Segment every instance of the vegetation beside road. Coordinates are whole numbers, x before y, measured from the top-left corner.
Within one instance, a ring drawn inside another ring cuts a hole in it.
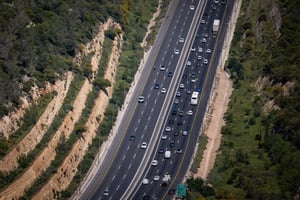
[[[299,195],[300,179],[300,139],[299,126],[300,122],[299,57],[299,26],[296,26],[299,22],[298,13],[299,3],[293,0],[264,2],[256,0],[244,0],[242,6],[228,61],[226,67],[231,74],[231,78],[234,82],[234,89],[228,111],[225,115],[226,124],[222,129],[222,142],[215,166],[208,178],[207,183],[213,184],[214,194],[196,196],[197,198],[218,199],[292,199]],[[191,185],[191,199],[195,199],[195,188]]]

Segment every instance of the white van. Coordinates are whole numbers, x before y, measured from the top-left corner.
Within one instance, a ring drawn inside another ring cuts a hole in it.
[[[164,157],[167,159],[171,157],[171,151],[167,150],[166,149]]]

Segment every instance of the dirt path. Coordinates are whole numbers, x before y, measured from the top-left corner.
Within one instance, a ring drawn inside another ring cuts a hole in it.
[[[59,143],[60,138],[64,135],[67,139],[72,132],[75,124],[79,119],[82,111],[85,106],[85,102],[88,94],[92,88],[92,84],[86,79],[76,98],[73,104],[73,111],[70,111],[65,118],[62,124],[51,140],[48,145],[39,156],[32,164],[30,168],[18,179],[8,186],[5,190],[0,193],[0,198],[7,199],[11,199],[20,198],[24,193],[26,189],[30,188],[35,181],[37,177],[41,175],[43,171],[47,169],[51,163],[51,161],[55,158],[56,154],[55,150]],[[97,64],[96,67],[98,67],[98,63],[102,53],[96,52],[101,50],[100,46],[103,44],[104,38],[104,34],[105,28],[109,28],[109,25],[105,24],[106,25],[100,26],[99,33],[93,41],[87,45],[87,47],[83,53],[83,54],[92,52],[93,51],[96,53],[93,55],[98,57],[98,62],[92,64]],[[75,58],[77,64],[80,64],[80,59],[83,55],[79,55],[79,56]],[[108,20],[108,24],[112,24],[112,20]]]
[[[208,137],[208,142],[206,146],[200,166],[197,171],[197,174],[194,174],[194,177],[200,177],[205,180],[206,180],[208,174],[213,167],[218,150],[220,145],[221,139],[221,129],[224,124],[223,116],[226,111],[232,91],[232,82],[229,78],[228,74],[223,70],[219,68],[217,73],[216,82],[212,105],[211,106],[209,112],[212,115],[207,116],[206,123],[206,128],[203,133]]]
[[[112,53],[110,57],[108,67],[105,73],[105,78],[111,81],[111,87],[107,88],[108,96],[101,90],[96,101],[88,120],[86,124],[87,131],[83,133],[83,137],[75,143],[70,154],[66,158],[63,164],[59,168],[58,172],[52,176],[48,183],[32,198],[37,200],[42,199],[52,199],[54,195],[66,189],[72,180],[77,171],[78,166],[82,160],[89,146],[96,135],[97,129],[103,119],[105,111],[109,103],[109,100],[112,96],[118,62],[120,54],[120,50],[118,48],[121,44],[122,37],[114,39]],[[101,120],[97,120],[98,117]]]

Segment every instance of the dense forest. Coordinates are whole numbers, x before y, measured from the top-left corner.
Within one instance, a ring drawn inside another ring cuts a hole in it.
[[[241,9],[230,51],[230,55],[226,67],[234,83],[234,89],[228,109],[224,117],[226,124],[222,129],[222,142],[215,166],[208,178],[207,183],[200,179],[192,179],[187,182],[190,192],[190,199],[198,199],[202,197],[210,199],[300,199],[300,193],[300,91],[299,78],[300,74],[299,62],[300,58],[299,44],[300,39],[299,14],[300,2],[292,0],[276,0],[272,1],[244,0]]]
[[[141,17],[142,11],[138,9],[139,1],[129,0],[103,0],[81,1],[77,0],[73,1],[62,1],[56,0],[52,1],[36,0],[17,1],[11,0],[0,0],[0,9],[0,117],[8,114],[14,108],[19,105],[19,97],[28,93],[33,85],[40,87],[44,86],[45,81],[52,83],[59,78],[62,73],[68,70],[76,70],[72,59],[76,53],[80,50],[80,46],[91,40],[97,28],[97,24],[106,21],[108,17],[112,17],[115,21],[119,22],[126,33],[133,32],[132,35],[138,43],[143,38],[143,34],[137,34],[142,30],[146,30],[147,22]],[[135,29],[129,29],[132,18],[134,18],[136,24],[140,26]],[[149,1],[144,5],[150,8],[154,8],[148,4],[157,5],[157,1]],[[136,15],[132,15],[133,10],[137,11]],[[150,13],[153,9],[146,11]]]

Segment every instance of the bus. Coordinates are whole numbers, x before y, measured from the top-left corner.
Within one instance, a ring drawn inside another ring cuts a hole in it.
[[[192,94],[191,101],[191,105],[197,105],[198,101],[198,98],[199,92],[194,91]]]

